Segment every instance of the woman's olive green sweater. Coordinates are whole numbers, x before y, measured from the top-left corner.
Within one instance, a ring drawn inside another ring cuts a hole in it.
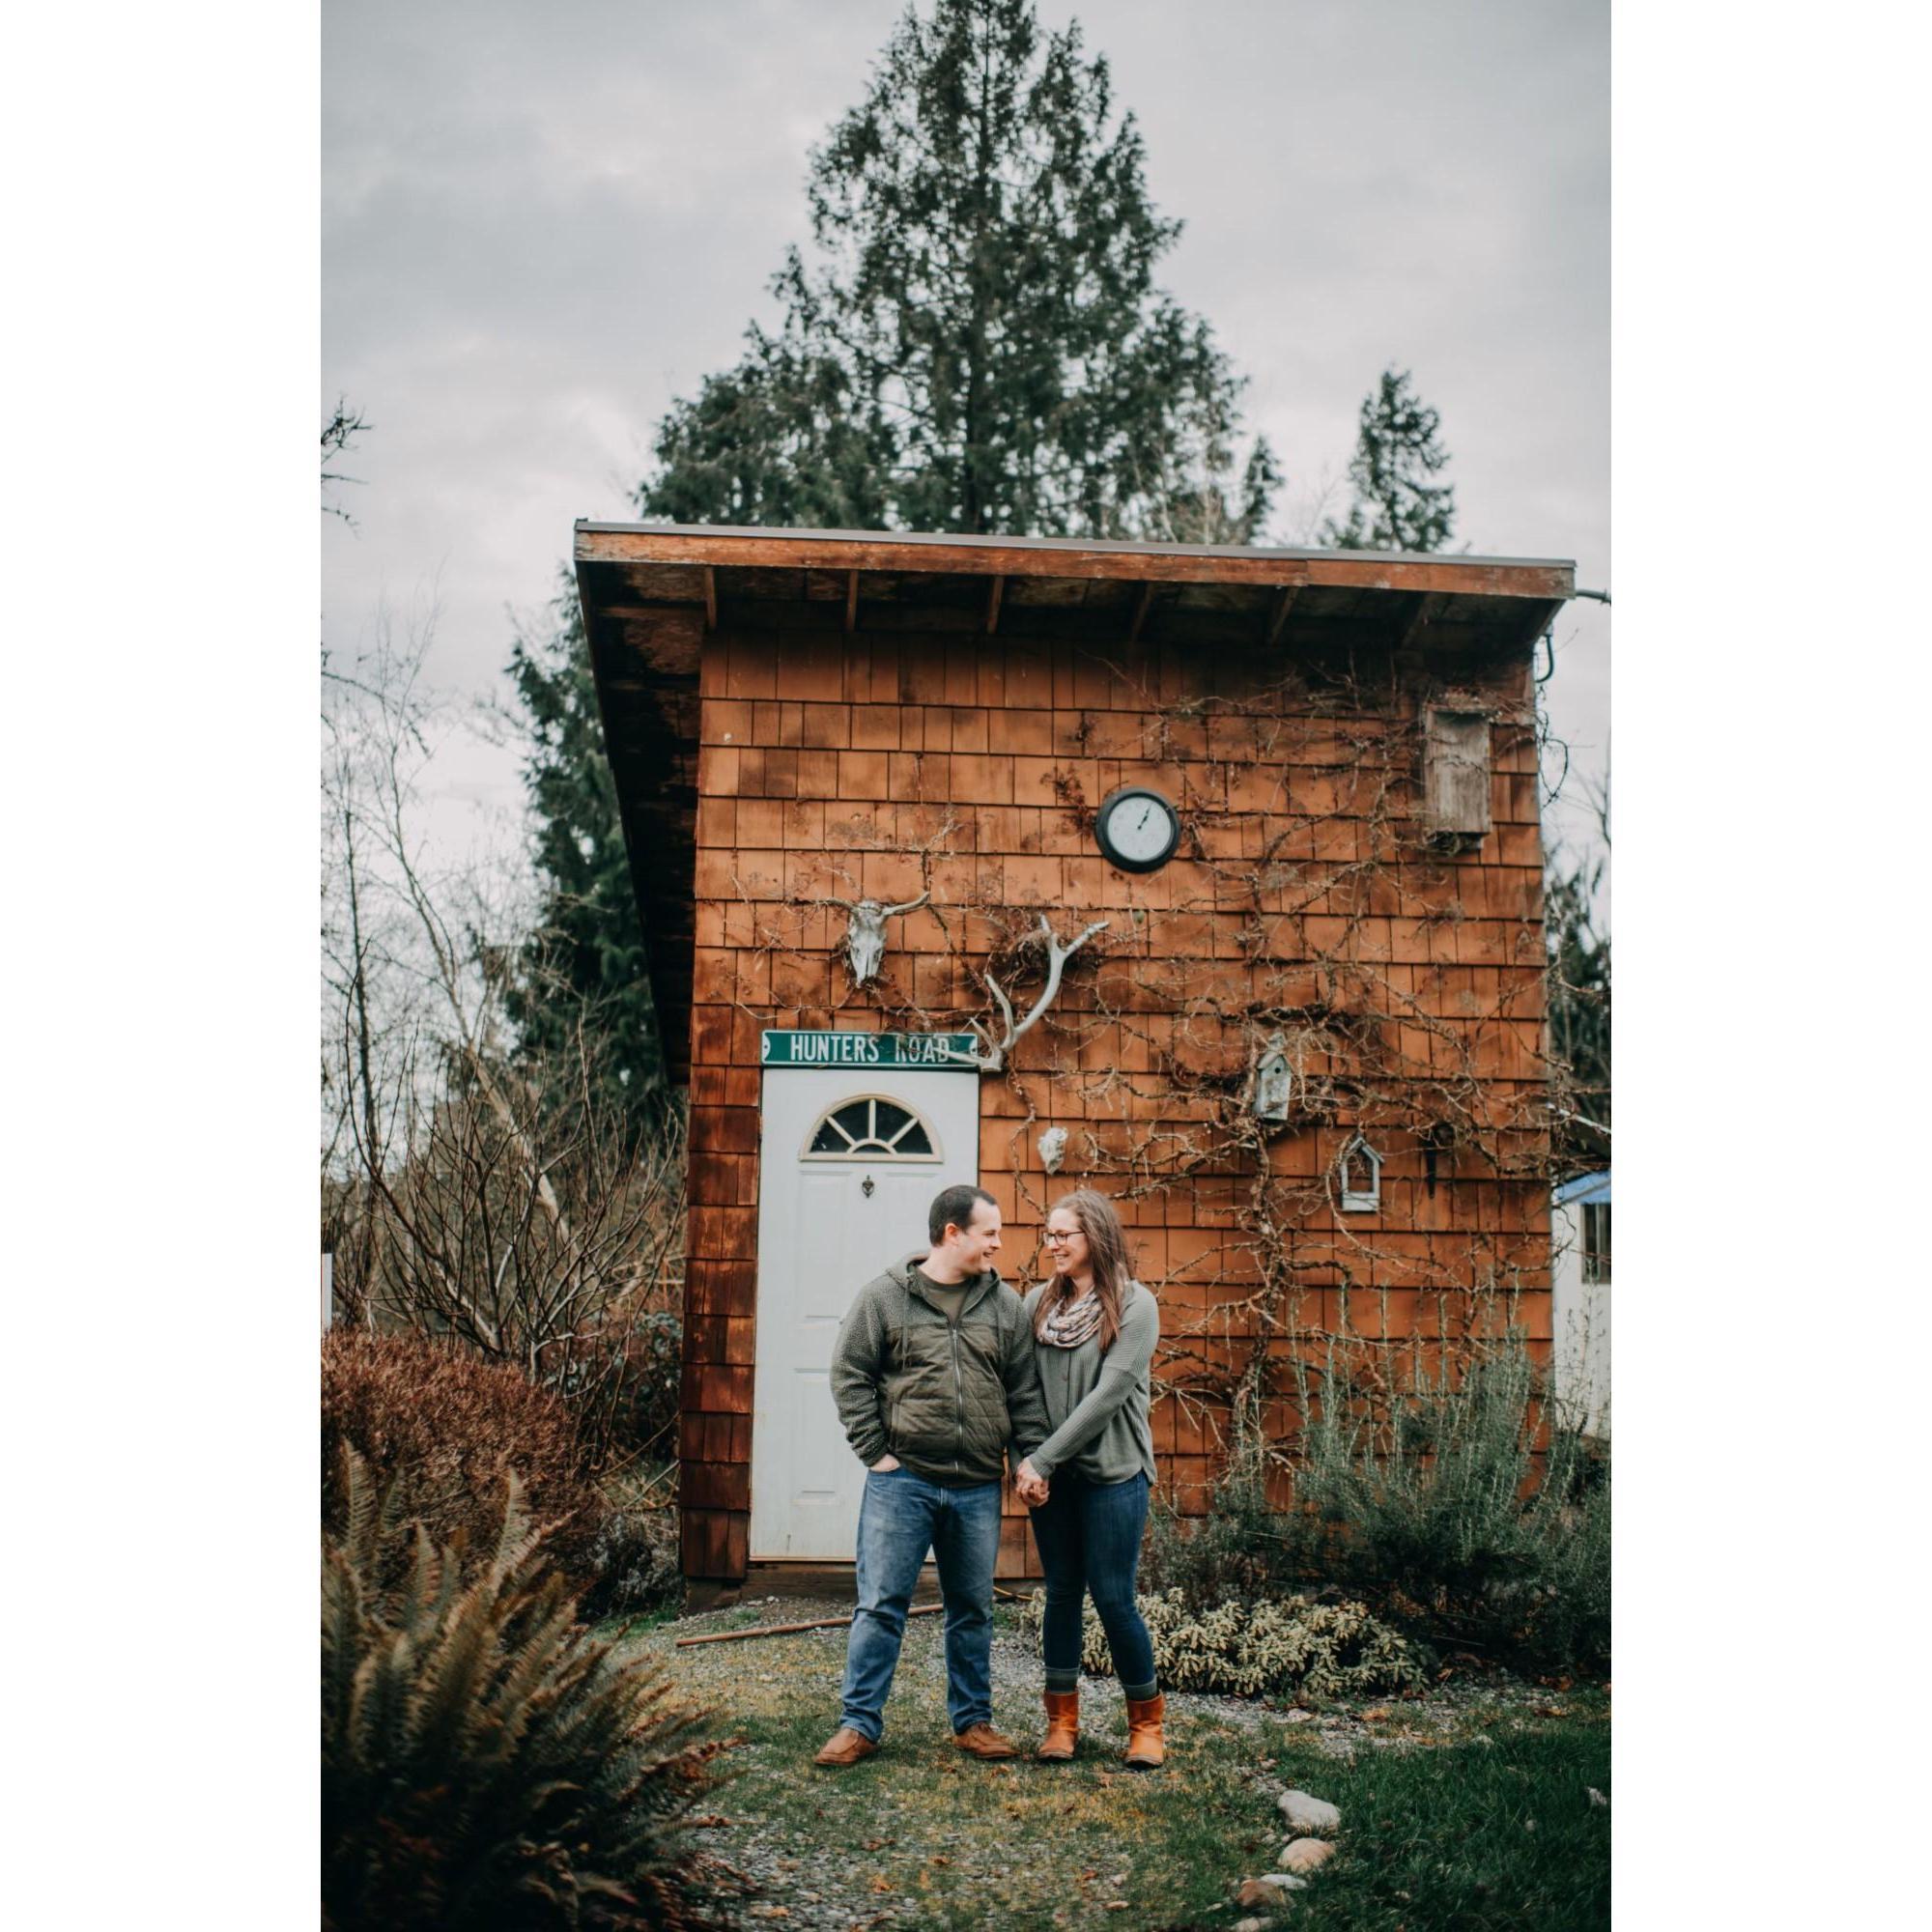
[[[1103,1357],[1097,1334],[1071,1350],[1035,1342],[1036,1357],[1053,1433],[1029,1458],[1037,1474],[1049,1478],[1062,1467],[1094,1484],[1113,1484],[1144,1472],[1151,1483],[1156,1475],[1151,1431],[1151,1364],[1159,1334],[1158,1303],[1151,1291],[1133,1281],[1122,1299],[1121,1330]],[[1043,1287],[1035,1289],[1023,1299],[1028,1332],[1033,1334]]]

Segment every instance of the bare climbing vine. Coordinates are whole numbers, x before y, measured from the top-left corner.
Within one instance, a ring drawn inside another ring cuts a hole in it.
[[[838,908],[860,901],[864,856],[881,851],[917,864],[920,891],[896,893],[882,957],[863,983],[834,966],[830,1011],[871,1010],[885,1029],[977,1033],[985,1046],[982,1118],[1008,1126],[1021,1215],[1043,1221],[1049,1196],[1076,1175],[1113,1196],[1130,1224],[1185,1229],[1190,1252],[1149,1279],[1165,1303],[1156,1392],[1175,1403],[1187,1439],[1281,1465],[1310,1397],[1311,1371],[1340,1343],[1368,1400],[1429,1361],[1479,1350],[1517,1316],[1525,1275],[1548,1268],[1547,1244],[1509,1230],[1501,1188],[1547,1188],[1550,1175],[1542,929],[1535,903],[1465,905],[1468,891],[1492,892],[1497,871],[1433,846],[1417,821],[1414,791],[1426,703],[1452,694],[1421,690],[1390,663],[1371,685],[1352,667],[1301,668],[1264,688],[1164,704],[1141,691],[1139,744],[1118,755],[1163,765],[1185,827],[1178,860],[1121,905],[1043,905],[1037,895],[1007,895],[973,860],[971,828],[952,807],[934,809],[915,840],[886,836],[877,808],[827,827],[826,890],[738,901],[734,943],[760,967],[738,1004],[765,1024],[784,988],[822,970]],[[1334,1155],[1353,1132],[1379,1149],[1416,1211],[1381,1217],[1342,1213]],[[1534,698],[1458,688],[1458,702],[1482,702],[1492,721],[1493,770],[1542,769],[1545,748]],[[1076,770],[1063,763],[1045,781],[1049,817],[1090,850],[1094,810]],[[1278,1037],[1293,1069],[1286,1119],[1264,1122],[1250,1107],[1256,1057]],[[1041,1176],[1027,1154],[1043,1122],[1070,1130],[1065,1175]],[[1477,918],[1489,951],[1463,938]],[[1447,1204],[1468,1203],[1452,1232]]]

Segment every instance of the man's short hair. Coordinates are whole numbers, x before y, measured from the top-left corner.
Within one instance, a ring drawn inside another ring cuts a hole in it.
[[[928,1224],[929,1238],[935,1244],[943,1241],[948,1223],[958,1226],[963,1231],[970,1226],[978,1203],[982,1202],[997,1208],[998,1203],[990,1193],[977,1185],[955,1184],[943,1189],[934,1199],[929,1209]]]

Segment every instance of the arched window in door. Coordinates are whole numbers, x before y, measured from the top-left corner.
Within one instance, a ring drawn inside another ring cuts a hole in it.
[[[808,1141],[803,1157],[810,1160],[938,1161],[941,1156],[932,1133],[921,1117],[901,1103],[885,1095],[864,1095],[840,1103],[820,1118]]]

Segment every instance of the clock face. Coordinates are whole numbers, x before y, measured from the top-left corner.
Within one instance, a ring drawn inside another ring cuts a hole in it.
[[[1115,866],[1129,871],[1151,871],[1167,862],[1179,844],[1179,819],[1175,807],[1157,792],[1144,786],[1122,787],[1104,800],[1096,816],[1097,835],[1103,853]]]

